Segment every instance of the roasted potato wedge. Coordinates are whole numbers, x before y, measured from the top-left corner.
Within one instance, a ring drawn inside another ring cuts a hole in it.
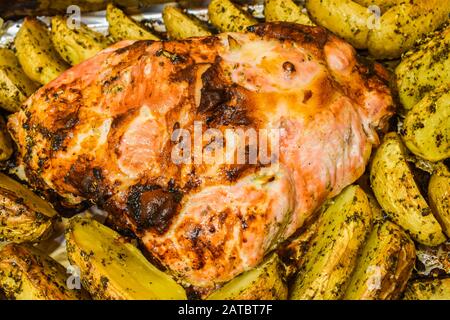
[[[379,203],[387,215],[395,222],[406,230],[414,240],[426,245],[435,246],[443,243],[446,239],[439,224],[421,193],[416,183],[412,172],[406,160],[406,150],[399,136],[395,133],[389,133],[385,137],[381,145],[376,152],[371,165],[370,175],[372,188]]]
[[[33,242],[44,239],[49,235],[52,230],[52,223],[57,214],[55,210],[50,205],[27,188],[18,182],[5,175],[0,173],[0,241],[23,242]]]
[[[49,33],[45,24],[34,18],[26,17],[23,23],[15,38],[16,55],[25,74],[31,79],[41,84],[45,84],[56,78],[60,74],[69,67],[61,58],[53,46]]]
[[[19,63],[13,51],[5,48],[0,48],[0,107],[10,112],[14,112],[18,111],[22,103],[37,89],[38,85],[26,76],[21,68]]]
[[[183,39],[191,37],[209,36],[211,33],[205,25],[197,18],[186,13],[181,9],[177,7],[171,6],[166,6],[163,10],[162,15],[169,39]]]
[[[380,7],[381,12],[385,12],[388,9],[406,0],[352,0],[355,2],[365,7],[376,6]]]
[[[27,245],[7,244],[0,249],[0,286],[8,299],[21,300],[75,300],[88,299],[89,297],[86,291],[78,289],[69,290],[67,286],[66,281],[68,276],[64,267],[35,248]]]
[[[223,32],[240,32],[244,31],[247,27],[252,25],[257,24],[257,20],[229,0],[212,0],[208,6],[208,10],[209,18],[212,24],[218,29]]]
[[[367,48],[367,42],[369,31],[368,22],[373,14],[365,7],[351,0],[306,0],[306,7],[310,16],[315,23],[328,29],[345,39],[357,48],[362,49]]]
[[[106,14],[106,18],[109,24],[109,33],[112,38],[116,41],[127,40],[159,40],[159,37],[153,33],[144,26],[139,23],[128,16],[121,10],[115,6],[111,2],[107,6]]]
[[[367,195],[369,202],[369,206],[370,206],[374,221],[374,223],[377,223],[384,222],[385,218],[385,215],[381,207],[374,196],[371,194],[367,194]]]
[[[305,261],[305,255],[308,250],[309,246],[317,232],[319,224],[319,219],[317,219],[302,230],[302,232],[288,243],[284,244],[279,247],[277,251],[279,256],[285,264],[286,268],[286,277],[289,278],[297,273],[300,267]]]
[[[444,164],[440,164],[436,170],[433,174],[430,180],[428,187],[428,197],[430,206],[435,214],[435,215],[443,228],[444,233],[450,238],[450,171]]]
[[[368,42],[369,53],[378,59],[391,58],[398,58],[403,53],[412,48],[416,41],[426,34],[435,30],[447,21],[450,10],[450,1],[432,0],[415,0],[413,1],[404,1],[397,5],[392,7],[383,14],[379,22],[381,28],[375,28],[369,33]]]
[[[405,292],[404,296],[404,300],[450,300],[450,278],[443,279],[438,279],[418,280],[411,282],[408,286]]]
[[[7,130],[5,120],[0,115],[0,161],[4,161],[9,159],[13,153],[13,149],[12,140]]]
[[[297,23],[307,25],[314,25],[314,24],[306,13],[302,11],[303,8],[298,5],[291,0],[265,0],[264,7],[264,12],[265,18],[267,22],[277,21],[281,21]]]
[[[79,28],[72,29],[68,26],[66,18],[59,16],[52,17],[51,28],[51,39],[55,48],[62,58],[71,65],[75,65],[93,56],[108,45],[108,41],[104,35],[89,28],[85,25],[81,23]]]
[[[284,279],[284,268],[282,263],[277,254],[275,253],[271,255],[257,267],[238,276],[207,297],[208,300],[287,300],[288,289]]]
[[[70,262],[80,268],[82,283],[95,299],[120,300],[133,300],[186,299],[186,291],[168,275],[154,267],[135,246],[126,242],[119,234],[94,220],[86,218],[75,217],[70,220],[69,227],[66,231],[67,254]]]
[[[364,243],[365,239],[372,227],[372,215],[367,197],[363,190],[358,186],[349,186],[341,193],[319,218],[317,233],[304,257],[305,262],[301,267],[298,275],[291,289],[290,299],[297,300],[308,300],[312,299],[327,300],[335,300],[340,298],[345,294],[345,290],[356,263],[357,256]]]
[[[450,25],[442,30],[434,33],[424,40],[422,44],[412,51],[407,53],[395,70],[396,78],[400,101],[406,110],[412,109],[425,95],[441,86],[450,85],[450,59],[449,55],[450,39]]]
[[[440,161],[450,157],[450,84],[442,87],[428,94],[415,106],[408,112],[404,121],[401,133],[402,138],[407,148],[416,155],[429,161],[434,162]]]
[[[397,299],[403,291],[414,267],[415,257],[415,247],[413,242],[403,230],[390,221],[387,221],[382,224],[375,227],[366,243],[362,252],[358,260],[356,268],[346,292],[344,299],[353,300],[382,300]]]

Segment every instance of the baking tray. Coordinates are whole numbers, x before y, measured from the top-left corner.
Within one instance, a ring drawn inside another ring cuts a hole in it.
[[[23,21],[23,16],[30,15],[36,16],[49,26],[51,14],[65,14],[69,5],[78,5],[81,10],[81,21],[91,28],[107,35],[108,24],[105,17],[106,13],[104,9],[109,1],[101,0],[90,0],[78,1],[74,0],[46,1],[42,0],[36,1],[19,0],[12,4],[8,1],[0,0],[0,16],[4,21],[0,31],[0,46],[13,46],[13,40]],[[207,7],[209,2],[204,0],[185,1],[143,0],[118,0],[114,2],[127,12],[131,17],[151,27],[162,34],[166,31],[162,19],[162,9],[167,5],[176,5],[184,8],[190,13],[204,21],[208,21]],[[425,276],[436,273],[436,270],[450,274],[450,240],[447,243],[435,248],[429,248],[422,246],[418,246],[416,276]],[[40,243],[38,247],[66,267],[69,265],[65,250],[64,229],[67,219],[63,218],[56,226],[54,237]],[[263,18],[263,0],[249,1],[238,1],[243,5],[257,18]],[[93,207],[81,214],[90,216],[103,223],[107,214],[95,207]],[[305,1],[296,1],[301,4]]]

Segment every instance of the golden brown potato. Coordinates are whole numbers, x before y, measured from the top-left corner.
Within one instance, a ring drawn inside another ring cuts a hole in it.
[[[291,0],[265,0],[264,7],[264,12],[265,18],[267,22],[277,21],[281,21],[297,23],[307,25],[314,25],[314,24],[306,13],[302,11],[303,8],[298,5]]]
[[[361,49],[367,48],[367,42],[369,31],[368,23],[373,14],[365,7],[351,0],[306,0],[306,7],[310,16],[315,23],[326,28],[335,33],[349,42],[354,46]]]
[[[86,218],[75,217],[70,220],[69,227],[66,231],[67,254],[70,262],[80,268],[82,285],[88,290],[94,299],[119,300],[133,300],[186,299],[185,290],[168,275],[158,269],[149,262],[135,246],[126,242],[119,234],[94,220]]]
[[[432,176],[429,183],[428,188],[428,197],[430,206],[435,214],[436,217],[441,224],[444,232],[450,238],[450,172],[444,164],[440,164],[435,171]]]
[[[26,17],[23,23],[15,38],[16,55],[26,75],[31,79],[42,84],[45,84],[56,78],[60,74],[69,67],[61,58],[53,46],[47,27],[37,19]]]
[[[284,268],[282,263],[277,254],[276,253],[271,255],[257,267],[238,276],[207,297],[208,300],[283,300],[287,299],[288,290],[284,278]]]
[[[360,256],[345,295],[343,299],[354,300],[382,300],[397,299],[403,291],[414,267],[415,257],[416,253],[414,243],[404,231],[392,222],[387,221],[381,225],[377,225],[368,239]]]
[[[281,245],[277,250],[278,254],[285,264],[286,266],[286,277],[289,278],[297,273],[299,269],[305,262],[305,255],[308,250],[309,246],[317,233],[319,223],[319,219],[317,219],[305,227],[303,226],[300,234],[296,236],[287,243]]]
[[[411,282],[408,286],[404,296],[404,300],[450,300],[450,277],[445,279],[438,279],[418,280]]]
[[[108,42],[105,36],[89,28],[85,24],[80,24],[80,27],[72,29],[68,26],[67,21],[64,17],[58,16],[52,17],[51,36],[52,42],[57,51],[63,59],[71,65],[75,65],[93,56],[103,49],[107,47]]]
[[[369,33],[368,42],[369,53],[378,59],[393,58],[398,58],[403,53],[412,48],[416,41],[426,34],[435,30],[448,20],[448,15],[450,11],[450,1],[432,0],[417,0],[413,1],[404,1],[399,4],[388,9],[381,17],[379,22],[380,28],[375,28]]]
[[[429,161],[436,162],[443,160],[450,157],[450,85],[445,85],[428,94],[416,105],[408,112],[404,121],[401,133],[402,138],[407,148],[416,155]]]
[[[397,133],[389,133],[385,137],[381,145],[376,152],[371,165],[370,177],[373,191],[380,205],[388,216],[395,222],[409,233],[413,239],[423,244],[431,246],[435,246],[443,243],[446,239],[439,224],[421,193],[416,183],[412,172],[406,160],[406,149]]]
[[[412,109],[424,96],[442,86],[450,86],[450,57],[447,50],[450,46],[450,25],[442,30],[429,35],[420,46],[406,54],[395,70],[396,78],[400,101],[406,110]]]
[[[345,289],[355,266],[357,257],[372,226],[372,214],[366,194],[359,186],[349,186],[341,193],[319,218],[317,232],[304,257],[304,263],[301,267],[298,275],[291,289],[290,299],[297,300],[308,300],[312,299],[325,300],[333,300],[340,299],[345,293]]]
[[[191,37],[209,36],[211,33],[205,25],[199,19],[184,12],[179,8],[169,5],[164,8],[162,15],[166,28],[169,39],[183,39]]]
[[[209,5],[208,10],[209,18],[212,24],[221,31],[224,32],[230,31],[231,32],[240,32],[244,31],[247,27],[252,25],[257,24],[257,20],[229,0],[212,0]]]
[[[0,248],[0,286],[8,299],[21,300],[75,300],[88,299],[89,297],[84,290],[76,289],[71,290],[67,287],[66,280],[68,276],[64,267],[35,248],[27,245],[8,244]]]
[[[21,67],[13,51],[5,48],[0,48],[0,107],[10,112],[14,112],[18,111],[22,103],[37,89],[38,85],[26,76]]]
[[[44,239],[49,236],[51,231],[53,230],[52,226],[53,220],[57,214],[55,210],[50,205],[27,188],[18,182],[5,175],[0,173],[0,241],[25,242],[33,242]]]
[[[139,23],[128,16],[121,10],[115,6],[110,2],[107,7],[106,14],[106,18],[109,24],[109,33],[112,38],[116,41],[127,40],[159,40],[159,37],[153,33],[144,26]]]
[[[4,161],[9,159],[13,153],[13,149],[12,140],[7,130],[5,121],[4,121],[3,117],[0,116],[0,161]]]
[[[399,4],[406,0],[352,0],[355,2],[363,6],[367,7],[374,6],[378,6],[381,10],[381,12],[385,12],[388,9],[394,6]]]

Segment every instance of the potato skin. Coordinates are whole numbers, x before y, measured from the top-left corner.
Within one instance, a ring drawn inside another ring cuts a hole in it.
[[[65,18],[60,16],[56,16],[52,18],[51,27],[51,39],[54,46],[57,51],[64,60],[71,65],[75,65],[93,56],[107,46],[108,42],[105,36],[95,31],[90,29],[86,25],[81,24],[79,29],[70,29]]]
[[[306,13],[302,12],[302,8],[291,0],[265,0],[264,7],[264,13],[266,22],[278,21],[282,21],[296,23],[313,26],[314,24]]]
[[[81,272],[81,281],[83,285],[90,293],[94,299],[103,300],[161,300],[165,299],[186,300],[185,290],[173,280],[170,276],[159,270],[150,263],[136,247],[126,241],[116,232],[92,219],[75,217],[70,220],[66,233],[67,254],[71,264],[79,267]]]
[[[315,23],[328,29],[348,41],[355,47],[359,49],[363,49],[367,48],[367,42],[369,31],[368,22],[372,16],[372,13],[365,7],[351,0],[306,0],[306,7],[310,16]]]
[[[243,32],[247,27],[252,25],[257,24],[257,20],[253,18],[250,14],[246,13],[230,1],[228,0],[212,0],[208,6],[208,10],[209,18],[212,24],[218,29],[223,32]]]
[[[376,198],[386,214],[396,223],[407,231],[413,239],[423,244],[431,246],[435,246],[443,243],[446,239],[439,224],[421,193],[414,179],[413,174],[407,163],[406,156],[406,149],[397,133],[391,132],[385,136],[383,142],[376,152],[371,165],[370,174],[371,185]]]
[[[292,239],[288,240],[289,242],[283,244],[277,249],[277,253],[284,263],[286,267],[286,278],[290,279],[293,276],[297,273],[299,269],[305,262],[305,255],[312,241],[317,233],[318,228],[319,224],[319,219],[317,219],[311,223],[304,228],[302,227],[301,233],[297,235]]]
[[[351,275],[355,266],[357,257],[372,226],[372,214],[366,194],[359,186],[349,186],[341,193],[319,218],[317,233],[304,257],[304,263],[301,267],[298,275],[291,289],[290,300],[336,300],[342,298]]]
[[[392,59],[400,57],[401,54],[412,48],[415,42],[424,35],[436,29],[448,20],[448,14],[450,11],[450,1],[432,0],[417,0],[413,1],[404,1],[397,5],[392,7],[381,16],[380,23],[380,28],[375,28],[369,33],[368,42],[369,53],[378,59],[383,59],[387,58]]]
[[[436,279],[416,280],[409,283],[404,295],[404,300],[450,300],[450,278],[446,278],[442,279]]]
[[[384,300],[397,299],[403,291],[414,267],[415,259],[415,247],[413,242],[403,230],[392,222],[387,221],[380,225],[377,225],[370,235],[358,260],[356,268],[346,292],[344,299],[351,300]]]
[[[21,184],[5,175],[0,173],[0,241],[25,242],[35,242],[44,239],[49,236],[51,231],[53,230],[52,226],[53,220],[57,214],[55,210],[45,201]]]
[[[26,75],[31,79],[41,84],[45,84],[56,78],[58,76],[69,67],[61,58],[53,46],[47,29],[45,25],[37,19],[26,17],[22,25],[15,38],[16,55]]]
[[[428,197],[430,206],[435,214],[436,217],[441,224],[443,228],[444,233],[450,238],[450,171],[444,164],[440,164],[436,170],[432,175],[428,187]]]
[[[378,6],[381,10],[381,12],[385,12],[388,9],[406,0],[352,0],[355,2],[365,7],[376,6]]]
[[[272,254],[258,266],[238,276],[208,296],[207,300],[287,300],[288,290],[284,277],[285,272],[283,264],[276,253]]]
[[[11,244],[4,245],[0,250],[0,286],[8,299],[21,300],[80,300],[89,298],[88,294],[83,290],[76,289],[72,290],[68,289],[66,282],[67,276],[65,268],[54,260],[33,247],[26,245]]]
[[[416,105],[407,113],[401,132],[402,138],[407,148],[416,155],[429,161],[434,162],[440,161],[450,157],[450,86],[446,85],[428,94]]]
[[[159,37],[154,34],[148,30],[138,22],[129,17],[121,10],[115,6],[111,3],[108,3],[106,11],[106,18],[109,24],[109,28],[108,28],[110,36],[116,41],[127,40],[159,40]]]
[[[412,109],[427,94],[435,90],[441,86],[450,85],[450,25],[442,30],[429,35],[420,46],[406,54],[401,62],[395,70],[396,80],[400,101],[406,110]]]
[[[24,73],[13,51],[5,48],[0,48],[0,106],[4,109],[10,112],[14,112],[18,111],[21,105],[37,88],[37,84],[27,77]]]
[[[179,8],[168,5],[163,10],[162,15],[169,39],[183,39],[191,37],[195,37],[208,36],[212,34],[208,29],[199,19],[194,16],[191,16],[185,13]]]
[[[13,145],[12,140],[7,130],[6,123],[3,117],[0,116],[0,161],[5,161],[9,159],[13,153]]]

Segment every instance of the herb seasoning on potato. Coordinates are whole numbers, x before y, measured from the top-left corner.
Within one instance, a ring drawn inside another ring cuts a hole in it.
[[[144,26],[139,23],[128,16],[121,10],[112,4],[110,3],[107,7],[106,14],[106,18],[109,24],[109,33],[112,38],[116,41],[127,40],[159,40],[159,37],[153,33]]]
[[[355,270],[345,294],[344,299],[353,300],[390,300],[399,298],[405,287],[414,267],[415,257],[415,250],[414,243],[404,231],[392,222],[386,221],[385,223],[376,226],[370,235],[358,260]]]
[[[433,215],[431,210],[421,193],[416,183],[412,172],[407,161],[407,151],[400,138],[396,133],[389,133],[384,139],[381,145],[376,152],[371,165],[371,185],[375,195],[379,203],[387,215],[395,222],[405,229],[411,236],[415,240],[423,244],[433,246],[439,245],[446,240],[441,227],[436,219]]]
[[[438,162],[450,157],[450,85],[445,85],[429,93],[407,113],[402,127],[401,134],[403,140],[407,148],[413,153],[420,157],[433,162]]]
[[[208,300],[287,300],[288,290],[284,277],[285,272],[283,264],[276,253],[271,255],[260,265],[238,276],[208,296]]]
[[[291,290],[290,299],[297,300],[323,299],[328,300],[334,300],[342,298],[349,280],[350,276],[354,269],[357,257],[372,226],[372,214],[366,194],[359,186],[349,186],[341,193],[319,218],[317,229],[317,233],[309,246],[304,258],[304,263],[301,267]]]
[[[169,5],[164,8],[162,15],[166,28],[168,35],[169,39],[183,39],[193,37],[208,36],[212,34],[204,24],[204,23],[194,16],[192,16],[184,12],[179,8]]]
[[[307,13],[303,12],[303,8],[298,5],[291,0],[266,0],[264,3],[264,12],[265,18],[267,22],[276,21],[283,21],[302,24],[307,25],[314,25]]]
[[[62,58],[71,65],[75,65],[93,56],[103,49],[107,47],[108,41],[104,35],[89,28],[81,22],[79,28],[69,28],[66,18],[59,16],[52,17],[51,38],[54,46]]]
[[[59,55],[52,43],[49,33],[45,24],[34,18],[26,17],[19,31],[16,36],[14,43],[17,51],[16,55],[26,75],[31,79],[44,85],[54,79],[69,67]]]
[[[221,31],[242,32],[249,26],[257,24],[257,20],[248,13],[244,11],[232,2],[228,0],[212,0],[209,5],[208,10],[210,20],[213,25]]]
[[[8,299],[21,300],[84,300],[90,298],[84,289],[80,288],[76,289],[68,289],[66,282],[68,276],[64,267],[51,258],[45,255],[37,249],[28,245],[8,244],[0,248],[0,286]]]
[[[410,283],[407,288],[404,295],[404,300],[450,300],[450,278],[445,278],[443,279],[432,279],[416,280]]]
[[[23,242],[35,242],[49,237],[53,229],[52,227],[53,221],[57,214],[55,210],[46,202],[20,183],[5,175],[0,172],[0,241]]]
[[[21,105],[38,87],[36,83],[27,77],[27,76],[22,69],[13,51],[5,48],[0,48],[0,107],[10,112],[14,112],[18,111]]]
[[[450,238],[450,171],[444,163],[440,163],[435,170],[430,179],[428,187],[428,197],[430,206],[439,222],[440,222],[444,232]]]
[[[71,219],[69,227],[66,231],[67,251],[70,262],[80,268],[82,283],[95,299],[119,300],[128,299],[148,299],[152,300],[167,299],[186,299],[186,294],[183,288],[173,280],[170,276],[159,270],[149,262],[136,247],[126,242],[119,234],[94,220],[86,218],[75,217]]]

